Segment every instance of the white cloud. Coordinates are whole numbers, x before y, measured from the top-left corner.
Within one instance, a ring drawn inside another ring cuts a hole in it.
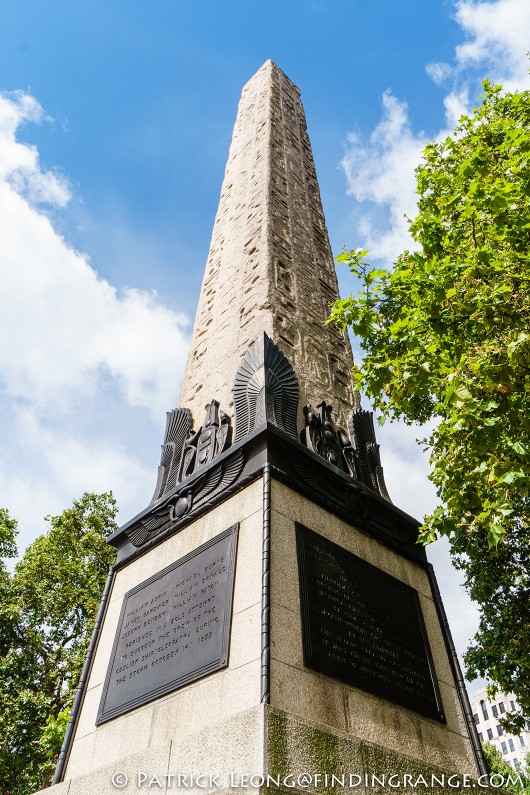
[[[466,86],[459,91],[451,91],[444,99],[444,104],[445,116],[447,124],[447,130],[442,130],[436,137],[440,139],[446,136],[449,131],[455,128],[458,124],[461,116],[469,114],[471,110],[469,98],[469,93]]]
[[[156,480],[156,472],[148,468],[138,455],[128,449],[118,435],[98,433],[97,428],[80,426],[66,418],[61,418],[60,427],[50,427],[49,418],[39,419],[31,408],[15,407],[11,413],[11,426],[3,440],[8,448],[16,447],[17,457],[0,461],[0,493],[4,496],[9,495],[9,511],[19,520],[21,530],[19,544],[21,550],[39,533],[45,530],[44,516],[58,514],[85,491],[106,492],[112,490],[118,501],[121,522],[130,518],[148,503]]]
[[[424,131],[414,132],[409,119],[407,103],[399,101],[388,89],[382,96],[382,118],[365,142],[356,132],[348,134],[346,154],[341,162],[347,181],[347,193],[353,196],[359,205],[354,215],[358,236],[356,245],[369,249],[371,257],[389,265],[402,250],[417,247],[409,233],[409,220],[415,217],[417,210],[417,201],[415,169],[418,165],[428,137]],[[470,111],[468,89],[464,87],[447,94],[443,101],[446,125],[433,137],[438,140],[444,139],[457,124],[461,116]]]
[[[481,71],[480,78],[488,75],[492,80],[501,82],[507,91],[530,87],[527,52],[530,46],[530,3],[526,0],[496,0],[492,2],[475,2],[471,0],[461,0],[455,4],[455,18],[467,40],[456,47],[454,64],[432,63],[425,66],[429,75],[438,86],[450,82],[450,87],[443,101],[445,121],[442,127],[428,136],[424,131],[414,131],[410,123],[407,105],[394,96],[389,88],[382,96],[382,118],[372,133],[363,138],[357,133],[349,133],[347,140],[346,153],[341,164],[347,180],[347,192],[355,198],[356,206],[352,218],[356,232],[355,246],[370,249],[371,257],[389,265],[403,249],[413,247],[405,216],[412,218],[416,213],[416,201],[414,169],[419,163],[422,150],[429,139],[442,140],[457,124],[460,117],[472,109],[469,95],[475,96],[480,86],[475,74],[478,67]]]
[[[365,212],[360,220],[358,232],[363,236],[357,244],[370,249],[371,256],[384,260],[391,260],[397,251],[411,245],[407,217],[415,216],[416,202],[414,168],[418,164],[425,139],[424,133],[414,134],[409,123],[407,105],[394,97],[389,90],[382,97],[383,117],[366,142],[352,132],[348,137],[347,150],[341,164],[346,175],[348,194],[353,195],[358,202],[369,202],[385,209],[383,224],[377,214]]]
[[[449,64],[442,62],[437,63],[431,63],[426,66],[426,72],[436,85],[442,85],[447,79],[453,75],[454,69]]]
[[[26,122],[40,123],[44,116],[42,108],[35,98],[20,91],[0,95],[0,182],[13,186],[16,192],[25,195],[32,202],[42,202],[62,207],[70,200],[70,193],[66,180],[60,175],[49,171],[45,172],[40,169],[38,152],[36,147],[16,141],[16,134],[19,127]]]
[[[45,121],[43,110],[32,96],[18,92],[0,96],[0,334],[0,407],[3,441],[0,453],[0,477],[3,504],[23,519],[22,536],[26,543],[42,525],[42,514],[58,512],[84,491],[114,489],[129,516],[145,506],[156,475],[156,463],[149,473],[135,450],[135,439],[150,424],[152,432],[163,424],[165,411],[175,406],[188,343],[188,318],[164,305],[155,294],[130,287],[120,291],[99,276],[86,257],[67,244],[45,212],[46,205],[58,211],[70,200],[70,189],[64,176],[42,168],[37,148],[19,140],[21,124]],[[130,427],[130,450],[123,443],[123,430]],[[117,419],[114,424],[104,417],[111,413]]]
[[[497,0],[493,2],[473,2],[473,0],[460,0],[456,5],[455,18],[467,36],[467,40],[456,48],[456,59],[460,72],[471,65],[487,69],[490,79],[501,82],[507,91],[530,87],[530,81],[528,71],[529,63],[527,55],[530,44],[530,3],[526,0]]]
[[[102,378],[112,377],[129,404],[143,406],[158,416],[168,406],[168,396],[176,394],[179,373],[187,346],[187,318],[164,307],[153,293],[128,288],[120,294],[91,267],[86,257],[73,250],[55,230],[49,218],[34,205],[35,200],[62,205],[68,198],[68,189],[58,177],[40,169],[36,149],[14,140],[17,127],[25,120],[40,120],[39,107],[33,98],[18,94],[14,99],[3,97],[0,106],[0,208],[1,264],[0,299],[3,310],[0,316],[0,335],[11,342],[0,349],[0,376],[9,394],[37,404],[66,403],[77,398],[81,390],[85,394],[96,391]]]

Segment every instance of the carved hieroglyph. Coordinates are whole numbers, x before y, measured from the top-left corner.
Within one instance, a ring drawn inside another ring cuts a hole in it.
[[[287,356],[298,377],[300,389],[300,426],[303,422],[301,406],[319,399],[332,404],[337,423],[346,427],[346,416],[352,405],[351,370],[353,364],[350,343],[342,333],[325,324],[330,303],[338,297],[338,287],[299,90],[273,62],[267,61],[243,88],[215,223],[179,405],[190,409],[197,425],[212,395],[233,413],[231,385],[242,358],[261,332],[266,332]]]

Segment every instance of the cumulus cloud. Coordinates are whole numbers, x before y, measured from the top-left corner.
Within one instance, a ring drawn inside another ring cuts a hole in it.
[[[36,203],[41,202],[62,207],[70,200],[70,193],[66,180],[60,175],[51,171],[42,171],[39,164],[39,157],[36,147],[16,141],[16,134],[20,126],[26,122],[40,123],[44,116],[43,109],[34,97],[20,91],[16,91],[0,95],[0,181],[12,186],[17,193],[26,195],[29,200]]]
[[[365,142],[357,133],[349,133],[346,153],[341,164],[347,179],[347,191],[360,203],[369,203],[372,207],[364,211],[358,221],[358,231],[361,236],[362,246],[370,250],[372,257],[388,261],[394,257],[396,252],[412,245],[407,220],[416,214],[415,178],[414,171],[425,143],[425,133],[413,133],[408,117],[407,104],[399,101],[388,89],[382,96],[382,119]],[[374,212],[374,206],[384,209],[384,214]]]
[[[347,183],[347,193],[355,198],[357,205],[355,216],[359,245],[370,250],[371,257],[389,265],[403,249],[415,249],[415,244],[408,231],[409,223],[417,213],[417,201],[415,169],[420,161],[422,152],[429,138],[424,131],[415,132],[410,122],[407,104],[394,96],[389,89],[382,96],[382,118],[366,140],[356,133],[348,133],[346,152],[341,162]],[[447,94],[443,101],[446,124],[430,139],[442,140],[456,126],[461,116],[470,111],[468,87],[463,87]]]
[[[438,63],[431,63],[426,66],[426,72],[436,85],[441,85],[450,77],[454,74],[454,69],[447,63],[440,62]]]
[[[380,122],[367,137],[352,132],[348,135],[345,154],[341,164],[345,174],[348,194],[355,198],[356,204],[352,219],[356,229],[357,245],[370,249],[372,257],[389,265],[402,249],[414,247],[409,234],[407,218],[415,217],[417,202],[414,171],[420,160],[421,152],[428,140],[441,140],[456,126],[461,116],[472,111],[470,96],[476,96],[482,76],[488,75],[491,79],[502,83],[507,91],[530,87],[527,55],[530,39],[530,5],[527,0],[495,0],[489,3],[478,0],[461,0],[454,5],[454,17],[461,28],[465,41],[456,47],[454,64],[434,63],[425,65],[427,72],[436,85],[448,85],[448,92],[442,100],[445,114],[443,127],[428,134],[421,130],[413,130],[406,105],[388,89],[382,96],[382,114]]]
[[[466,41],[457,46],[455,56],[460,72],[471,66],[487,67],[489,76],[492,80],[501,82],[506,90],[515,90],[530,87],[527,55],[530,39],[530,5],[527,0],[496,0],[492,2],[479,2],[471,0],[460,0],[456,5],[455,19],[461,27],[466,37]]]
[[[1,456],[0,461],[0,492],[5,500],[8,495],[9,509],[20,523],[20,549],[24,548],[37,534],[45,530],[44,516],[57,514],[85,491],[102,492],[112,491],[118,499],[121,521],[127,520],[147,504],[154,488],[155,472],[148,467],[139,455],[127,448],[120,434],[113,434],[106,425],[105,434],[99,434],[90,419],[83,427],[62,417],[55,417],[56,423],[52,425],[48,416],[38,417],[32,407],[19,407],[10,412],[11,428],[4,437],[6,451],[16,451],[15,456]]]
[[[20,140],[22,125],[46,122],[43,109],[34,97],[22,92],[0,95],[0,334],[4,344],[0,348],[0,422],[3,444],[0,454],[0,485],[3,503],[23,520],[22,537],[26,543],[42,526],[41,515],[59,511],[85,490],[114,490],[128,517],[146,505],[155,472],[147,473],[137,441],[150,423],[152,431],[163,424],[165,411],[175,405],[188,346],[189,318],[165,306],[155,294],[130,287],[120,290],[98,275],[87,256],[74,250],[57,231],[47,212],[52,207],[56,213],[68,203],[71,193],[66,177],[41,165],[37,148]],[[130,445],[123,442],[127,428],[131,428]]]
[[[49,218],[36,206],[36,201],[62,206],[69,200],[69,190],[63,178],[41,169],[36,148],[16,141],[17,128],[25,121],[41,121],[43,111],[33,98],[19,93],[13,97],[2,96],[0,103],[0,232],[2,237],[0,295],[3,310],[0,316],[0,334],[11,343],[0,348],[0,376],[9,394],[36,404],[65,403],[97,390],[102,379],[112,378],[129,404],[143,406],[157,416],[168,406],[168,396],[176,393],[179,373],[187,346],[187,318],[163,306],[154,293],[130,289],[119,292],[96,273],[85,256],[73,250],[57,232]]]

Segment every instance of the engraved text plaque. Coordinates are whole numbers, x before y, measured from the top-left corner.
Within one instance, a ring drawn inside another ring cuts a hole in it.
[[[238,526],[235,525],[134,588],[125,594],[97,720],[99,724],[174,690],[227,665],[228,655]]]
[[[378,695],[432,718],[445,721],[427,636],[417,592],[411,587],[301,525],[296,524],[303,631],[304,664],[311,668]]]

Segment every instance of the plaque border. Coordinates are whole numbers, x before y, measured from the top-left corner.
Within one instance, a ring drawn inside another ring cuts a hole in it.
[[[229,528],[207,541],[128,591],[123,595],[121,609],[96,720],[97,726],[167,694],[175,691],[209,674],[226,667],[228,663],[231,630],[236,558],[239,529],[239,521]],[[218,658],[184,675],[178,676],[166,683],[109,710],[105,710],[104,706],[110,684],[128,598],[195,557],[229,536],[230,538],[226,597],[224,605],[224,625],[221,640],[221,650]]]
[[[362,558],[303,525],[295,521],[302,631],[303,659],[306,667],[368,692],[445,724],[446,720],[424,619],[417,590]],[[436,705],[432,707],[405,695],[397,693],[390,688],[367,680],[361,675],[356,675],[354,670],[349,675],[339,667],[322,660],[315,650],[311,628],[309,600],[309,582],[304,543],[307,537],[317,540],[319,544],[329,548],[333,552],[339,551],[342,556],[354,561],[356,565],[372,571],[376,571],[378,575],[392,582],[412,594],[413,602],[418,620]]]

